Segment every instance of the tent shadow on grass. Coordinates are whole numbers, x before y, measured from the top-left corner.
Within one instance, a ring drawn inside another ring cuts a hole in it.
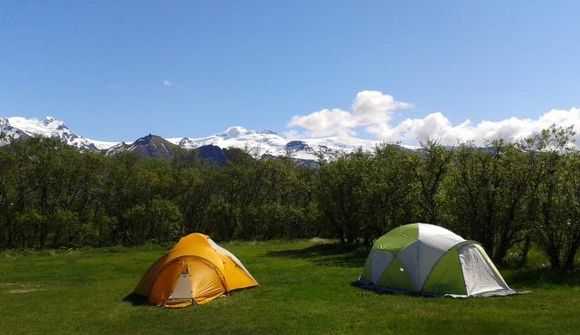
[[[419,292],[399,292],[387,290],[379,290],[375,288],[368,286],[361,285],[359,281],[354,281],[350,283],[350,286],[359,289],[363,290],[372,294],[383,295],[394,295],[394,296],[398,295],[402,295],[415,297],[420,298],[428,298],[426,299],[438,297],[436,296],[428,295],[424,295]]]
[[[344,246],[337,244],[317,244],[303,249],[296,249],[273,251],[268,252],[266,256],[275,257],[296,258],[308,260],[319,265],[328,266],[334,266],[354,268],[360,268],[363,266],[368,254],[368,250],[354,247]]]
[[[147,297],[132,292],[123,298],[123,301],[130,303],[134,306],[138,306],[149,305]]]

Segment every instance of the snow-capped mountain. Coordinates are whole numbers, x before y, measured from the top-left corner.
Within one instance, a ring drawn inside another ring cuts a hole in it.
[[[259,158],[265,155],[270,156],[284,156],[288,155],[296,159],[309,160],[317,160],[320,156],[329,158],[338,154],[351,152],[361,147],[364,151],[371,151],[378,142],[374,141],[350,137],[303,138],[297,139],[289,139],[269,130],[260,131],[250,130],[238,126],[228,128],[225,132],[206,137],[196,138],[182,137],[184,138],[168,138],[169,141],[185,149],[193,149],[207,145],[213,145],[222,148],[237,148],[244,149],[254,157]]]
[[[9,138],[17,140],[25,139],[31,137],[38,137],[57,138],[67,144],[82,150],[100,150],[108,148],[119,142],[108,142],[92,140],[78,135],[72,131],[63,122],[49,116],[45,120],[41,120],[33,118],[30,119],[22,117],[0,117],[0,132]]]
[[[167,158],[175,145],[187,150],[195,149],[211,145],[222,149],[235,148],[243,149],[256,158],[278,156],[288,156],[300,160],[316,160],[322,157],[331,159],[339,154],[352,152],[360,148],[364,151],[370,151],[380,142],[351,137],[301,138],[289,138],[268,130],[260,131],[250,130],[239,126],[231,127],[220,133],[205,137],[178,137],[165,139],[154,135],[149,135],[132,142],[112,142],[92,140],[77,134],[70,130],[63,122],[52,117],[48,117],[44,120],[32,119],[21,117],[0,117],[0,132],[9,138],[17,140],[24,140],[30,137],[44,137],[57,138],[70,145],[82,150],[103,150],[108,156],[127,151],[133,151],[149,156]],[[1,144],[7,144],[6,140]]]

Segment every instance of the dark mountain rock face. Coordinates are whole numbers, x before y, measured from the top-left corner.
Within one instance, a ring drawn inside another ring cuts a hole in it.
[[[225,166],[228,162],[228,160],[225,151],[219,147],[212,145],[205,145],[193,150],[198,153],[197,154],[200,160],[212,163],[218,166]]]
[[[125,152],[133,152],[142,156],[152,158],[173,159],[177,150],[179,150],[178,146],[170,142],[159,136],[150,134],[138,139],[131,144],[121,143],[107,150],[106,155],[113,155]]]
[[[294,140],[288,142],[285,147],[286,151],[289,152],[307,151],[311,151],[312,149],[303,141],[298,140]]]
[[[175,152],[179,147],[159,136],[149,134],[149,135],[141,138],[135,141],[132,145],[132,151],[147,157],[169,159],[173,159]]]
[[[185,163],[193,164],[198,163],[205,163],[216,166],[224,166],[231,162],[227,149],[222,149],[219,147],[212,145],[207,145],[185,151],[183,156],[181,156],[180,160]],[[240,158],[237,158],[234,154],[233,159],[236,160],[240,160]]]
[[[121,143],[106,151],[106,155],[114,155],[126,152],[132,152],[145,157],[171,160],[176,157],[176,153],[183,149],[159,136],[150,134],[138,139],[131,144]],[[228,160],[225,150],[213,145],[206,145],[189,151],[183,158],[191,161],[205,161],[219,166],[223,166],[227,164]]]

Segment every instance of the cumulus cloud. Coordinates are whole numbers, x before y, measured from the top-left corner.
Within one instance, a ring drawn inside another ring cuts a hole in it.
[[[390,120],[392,115],[395,111],[410,108],[410,104],[403,102],[396,101],[391,95],[385,94],[379,91],[361,91],[357,95],[353,103],[351,111],[347,111],[336,108],[330,109],[323,109],[304,116],[294,116],[288,124],[287,128],[298,127],[305,129],[309,136],[351,136],[356,134],[356,129],[363,127],[372,127],[379,124],[387,124]]]
[[[293,117],[287,126],[291,128],[301,128],[310,136],[350,136],[355,135],[357,129],[362,129],[367,133],[379,140],[390,142],[401,142],[407,144],[415,144],[420,140],[427,138],[437,139],[446,145],[453,145],[459,142],[472,141],[479,145],[483,144],[488,140],[502,138],[508,141],[515,141],[532,135],[549,127],[553,124],[564,127],[573,126],[576,131],[575,140],[576,144],[580,145],[580,108],[572,108],[567,110],[555,109],[549,111],[537,118],[518,118],[514,117],[497,121],[482,121],[474,125],[469,119],[454,125],[443,113],[433,113],[421,118],[407,118],[397,124],[391,124],[393,114],[399,111],[413,107],[409,104],[397,101],[391,96],[378,91],[363,91],[358,93],[353,103],[351,111],[346,111],[339,109],[325,109],[306,115]]]
[[[472,141],[480,146],[487,141],[501,138],[507,141],[514,141],[531,136],[553,125],[565,127],[573,126],[576,131],[580,130],[580,108],[572,108],[568,110],[555,109],[549,111],[535,119],[526,118],[522,119],[514,117],[498,121],[482,121],[474,125],[468,120],[456,125],[452,124],[449,119],[440,113],[432,113],[423,118],[407,119],[392,127],[386,125],[377,132],[377,138],[388,141],[400,141],[404,143],[411,143],[421,139],[428,138],[439,139],[444,145],[453,145],[459,142]],[[575,143],[580,145],[580,132],[575,135]]]
[[[174,83],[172,81],[165,79],[167,80],[163,80],[162,84],[164,84],[162,85],[166,87],[170,87],[174,86]]]

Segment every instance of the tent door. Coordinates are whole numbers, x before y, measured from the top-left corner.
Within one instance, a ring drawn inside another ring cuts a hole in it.
[[[494,267],[489,264],[487,259],[475,245],[465,244],[459,248],[459,255],[464,277],[464,279],[468,295],[475,295],[487,292],[506,290],[510,290],[509,288],[501,276]]]
[[[185,272],[186,273],[181,273],[177,280],[175,287],[169,299],[175,299],[173,300],[182,299],[193,299],[191,280],[189,273]],[[184,268],[187,270],[187,267]]]

